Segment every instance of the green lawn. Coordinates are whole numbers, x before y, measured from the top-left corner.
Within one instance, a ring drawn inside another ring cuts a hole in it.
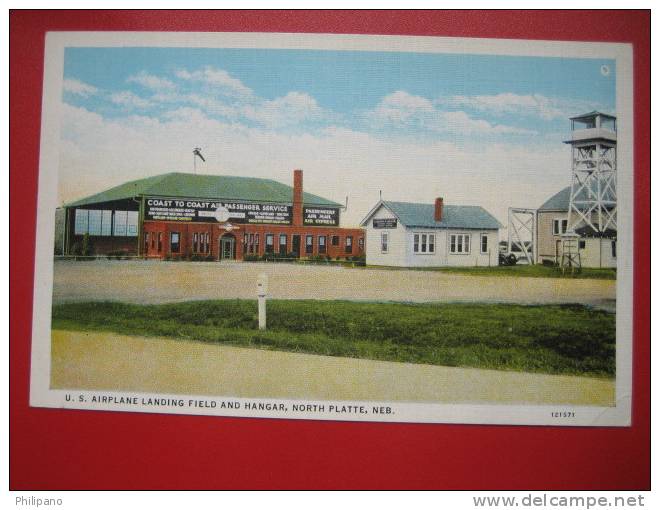
[[[581,305],[554,305],[532,306],[501,304],[435,304],[363,303],[343,301],[297,301],[269,300],[268,305],[268,331],[258,331],[256,302],[244,300],[190,302],[159,305],[134,305],[114,302],[74,303],[55,306],[53,310],[53,329],[107,331],[130,335],[162,336],[249,347],[347,357],[453,366],[500,369],[559,374],[571,374],[613,377],[615,372],[615,315],[606,312],[590,309]]]
[[[540,265],[517,265],[513,266],[471,267],[448,267],[426,268],[398,268],[386,266],[367,266],[374,268],[379,268],[397,270],[404,269],[408,270],[435,271],[481,276],[500,276],[523,277],[550,278],[576,278],[616,280],[616,269],[582,268],[579,273],[571,274],[562,274],[558,268]]]

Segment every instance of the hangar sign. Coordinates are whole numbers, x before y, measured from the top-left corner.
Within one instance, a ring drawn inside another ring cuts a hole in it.
[[[339,210],[335,208],[313,207],[303,207],[303,223],[306,225],[314,225],[335,226],[339,225]]]
[[[223,201],[173,198],[152,198],[145,199],[145,220],[177,221],[186,222],[216,222],[223,223],[229,221],[233,223],[280,224],[291,224],[292,214],[292,206],[284,204],[232,202]]]

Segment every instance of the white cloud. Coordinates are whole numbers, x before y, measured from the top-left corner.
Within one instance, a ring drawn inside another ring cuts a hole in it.
[[[65,78],[63,82],[63,87],[64,91],[84,97],[88,97],[97,93],[98,89],[92,85],[88,84],[76,79],[70,78]]]
[[[258,122],[263,125],[271,127],[277,126],[282,127],[307,121],[320,119],[324,114],[323,110],[318,104],[314,98],[307,94],[293,91],[282,97],[271,100],[262,101],[254,105],[245,105],[242,109],[241,113],[247,118]]]
[[[404,91],[398,91],[383,98],[375,108],[367,114],[367,118],[382,126],[395,127],[413,127],[435,133],[447,133],[459,136],[474,134],[489,135],[503,135],[508,134],[515,135],[534,134],[528,130],[511,126],[493,124],[483,119],[474,118],[463,111],[448,111],[437,108],[431,100],[420,96],[412,95]]]
[[[207,66],[202,70],[198,70],[191,72],[185,69],[179,70],[175,73],[178,78],[185,80],[200,81],[214,88],[217,92],[228,95],[238,97],[242,97],[246,98],[252,96],[252,90],[246,86],[238,79],[230,75],[227,71]]]
[[[136,108],[143,109],[152,106],[150,101],[140,97],[133,93],[129,91],[121,91],[110,95],[110,100],[114,103],[129,109]]]
[[[439,99],[437,103],[457,108],[462,107],[497,115],[510,114],[532,116],[537,116],[544,120],[567,119],[572,116],[596,109],[603,109],[602,105],[596,105],[587,101],[561,99],[548,97],[540,94],[528,95],[521,95],[510,93],[502,93],[494,95],[462,96],[454,96],[444,99]]]
[[[144,87],[155,91],[174,90],[176,87],[174,83],[168,79],[149,74],[144,71],[142,71],[136,75],[130,76],[127,80],[127,82],[134,82]]]
[[[434,106],[431,101],[420,96],[412,95],[404,91],[397,91],[384,97],[374,110],[373,114],[377,119],[396,122],[407,121],[416,116],[423,114],[431,114],[435,112]]]
[[[228,103],[207,95],[192,93],[165,92],[152,95],[149,100],[154,103],[166,104],[167,103],[176,108],[186,105],[192,105],[203,110],[208,116],[217,116],[235,119],[240,116],[240,106],[235,103]]]
[[[189,107],[183,107],[166,113],[163,117],[168,121],[174,121],[187,123],[191,125],[197,124],[202,121],[206,122],[208,118],[203,112],[198,109]]]
[[[493,124],[482,119],[477,119],[471,118],[468,114],[463,111],[452,111],[448,112],[443,112],[439,115],[439,119],[442,124],[437,126],[439,130],[450,132],[455,132],[465,134],[490,134],[503,135],[507,134],[518,135],[532,134],[533,132],[525,129],[502,125]]]
[[[150,98],[151,101],[161,103],[169,103],[174,106],[180,105],[188,108],[192,107],[203,111],[205,115],[212,118],[219,117],[235,121],[242,120],[248,120],[270,128],[277,128],[293,126],[309,121],[314,121],[330,118],[327,112],[319,106],[316,100],[308,94],[294,91],[273,100],[265,100],[256,96],[240,101],[229,101],[224,98],[218,98],[208,94],[167,92],[156,94]]]

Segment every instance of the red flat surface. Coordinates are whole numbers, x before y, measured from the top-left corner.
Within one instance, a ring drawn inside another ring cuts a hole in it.
[[[10,16],[10,174],[11,210],[10,295],[11,308],[10,343],[10,488],[17,489],[373,488],[517,489],[650,489],[650,13],[642,11],[548,12],[473,11],[429,12],[271,11],[267,12],[103,11],[13,11]],[[627,428],[584,428],[386,424],[245,419],[39,409],[28,407],[33,271],[44,39],[46,30],[243,31],[389,34],[627,42],[634,44],[635,182],[635,262],[633,427]]]

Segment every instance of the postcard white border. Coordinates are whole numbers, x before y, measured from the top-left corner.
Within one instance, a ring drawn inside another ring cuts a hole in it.
[[[633,194],[633,64],[631,44],[523,40],[458,38],[403,36],[255,33],[111,32],[49,32],[46,36],[37,215],[30,391],[30,405],[38,407],[88,409],[210,415],[298,419],[483,424],[590,426],[629,426],[631,421],[632,359]],[[335,402],[316,400],[258,399],[117,392],[60,390],[50,390],[51,309],[53,284],[52,242],[55,228],[54,214],[58,181],[58,151],[60,140],[60,111],[65,47],[91,47],[179,47],[343,50],[475,54],[521,56],[614,59],[616,63],[617,158],[618,226],[619,251],[616,290],[616,406],[610,407],[555,405],[477,405],[391,402]],[[158,407],[118,404],[95,405],[90,402],[92,395],[210,400],[230,400],[240,403],[240,409]],[[247,410],[244,405],[251,402],[282,403],[289,409],[296,403],[351,405],[371,407],[383,406],[392,408],[392,414],[383,415],[322,412],[308,413]],[[564,418],[551,418],[551,412],[572,410],[575,416]],[[66,394],[86,397],[86,402],[65,402]]]

